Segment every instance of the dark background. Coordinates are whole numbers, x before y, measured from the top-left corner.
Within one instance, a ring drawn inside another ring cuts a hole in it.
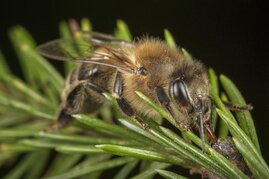
[[[268,113],[269,109],[268,100],[269,69],[268,62],[268,43],[265,38],[267,32],[265,26],[268,20],[265,15],[265,6],[258,1],[250,0],[202,1],[189,0],[167,1],[155,0],[141,1],[102,1],[98,0],[92,1],[67,1],[55,1],[51,0],[41,1],[31,1],[1,0],[0,5],[0,47],[12,66],[15,73],[20,74],[17,60],[7,35],[8,29],[15,25],[19,24],[27,28],[32,34],[39,44],[58,37],[58,24],[60,20],[66,20],[70,18],[74,18],[79,19],[83,17],[88,17],[91,21],[95,31],[108,33],[112,33],[117,19],[122,19],[127,22],[134,36],[140,36],[144,34],[148,34],[154,36],[163,37],[163,29],[168,28],[174,36],[178,44],[185,48],[195,56],[203,61],[207,66],[212,67],[219,73],[225,74],[232,79],[239,88],[248,102],[254,104],[254,110],[252,113],[254,117],[263,153],[267,160],[269,159],[269,128]]]

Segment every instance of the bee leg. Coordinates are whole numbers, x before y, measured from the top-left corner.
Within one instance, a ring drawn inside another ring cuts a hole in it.
[[[214,127],[215,129],[215,125],[216,115],[215,117],[216,111],[216,106],[213,100],[210,97],[211,103],[211,107],[210,105],[211,110],[211,114],[210,119],[204,121],[204,128],[212,144],[215,144],[216,143],[218,139],[215,133]]]
[[[210,121],[210,125],[214,132],[215,128],[216,116],[215,117],[216,111],[216,106],[213,100],[211,98],[211,112]]]
[[[163,88],[161,87],[157,87],[156,90],[157,97],[159,101],[161,104],[162,105],[165,107],[175,120],[176,120],[175,115],[173,113],[172,109],[170,105],[170,100],[166,94]]]
[[[124,98],[122,97],[123,91],[123,79],[121,73],[118,72],[116,76],[115,82],[113,88],[113,93],[116,98],[117,102],[119,106],[125,115],[126,114],[128,116],[133,117],[137,123],[143,127],[143,128],[147,129],[148,127],[148,125],[147,124],[143,122],[143,120],[138,117],[135,113],[129,102]]]
[[[63,106],[58,116],[57,121],[57,122],[53,124],[53,125],[46,129],[44,130],[49,131],[53,131],[66,127],[73,119],[72,115],[79,111],[84,101],[86,94],[85,89],[83,83],[80,83],[69,93]]]
[[[199,123],[200,127],[200,134],[202,142],[202,150],[203,152],[207,151],[205,149],[206,142],[205,141],[205,133],[207,133],[207,135],[209,138],[211,143],[213,144],[217,143],[218,138],[217,137],[212,128],[212,125],[210,124],[210,120],[205,120],[204,122],[203,117],[202,113],[201,112],[198,116],[198,120],[200,124]]]
[[[212,144],[215,144],[216,143],[218,139],[216,135],[212,129],[212,128],[207,120],[205,123],[204,121],[204,127]]]
[[[238,111],[249,110],[249,111],[253,110],[253,106],[251,104],[241,105],[235,104],[228,102],[224,102],[225,106],[231,110],[232,111]]]
[[[121,73],[118,72],[116,75],[116,77],[113,88],[113,94],[116,98],[118,104],[122,111],[128,116],[133,116],[135,114],[133,109],[130,105],[128,101],[124,98],[122,97],[123,91],[123,79]]]
[[[205,143],[206,145],[205,138],[205,129],[204,122],[201,112],[198,116],[198,120],[200,125],[200,135],[202,142],[202,151],[205,152]]]
[[[101,94],[107,91],[102,88],[94,84],[89,81],[83,81],[74,88],[68,95],[65,104],[61,110],[59,114],[57,122],[45,130],[48,131],[52,131],[60,129],[68,126],[73,120],[73,119],[72,115],[80,112],[85,102],[86,97],[93,91],[98,92],[96,93]]]
[[[215,133],[215,125],[216,115],[215,117],[216,111],[216,106],[213,100],[211,98],[211,114],[210,119],[205,121],[204,123],[204,127],[212,144],[215,144],[216,143],[218,139]]]

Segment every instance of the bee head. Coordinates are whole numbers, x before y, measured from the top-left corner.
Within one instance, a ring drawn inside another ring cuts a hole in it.
[[[188,122],[195,126],[199,129],[202,142],[202,149],[205,150],[205,130],[210,133],[210,139],[212,139],[212,142],[215,142],[215,136],[208,125],[212,116],[212,110],[213,104],[209,95],[209,82],[206,69],[200,62],[194,61],[192,65],[186,65],[180,68],[173,76],[169,89],[170,98],[171,98],[177,110],[187,118],[191,118],[192,120]]]
[[[194,119],[195,120],[199,120],[199,118],[203,118],[203,121],[210,119],[211,109],[211,100],[209,96],[209,83],[206,68],[200,63],[195,61],[193,65],[186,65],[182,67],[178,70],[172,75],[172,80],[170,84],[169,91],[170,97],[174,103],[180,111],[182,113]]]

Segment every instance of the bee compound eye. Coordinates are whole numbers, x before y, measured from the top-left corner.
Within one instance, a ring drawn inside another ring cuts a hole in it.
[[[190,103],[189,97],[188,96],[187,89],[185,83],[181,80],[177,80],[177,81],[173,83],[172,88],[172,92],[173,96],[175,99],[177,101],[184,106],[188,106]]]

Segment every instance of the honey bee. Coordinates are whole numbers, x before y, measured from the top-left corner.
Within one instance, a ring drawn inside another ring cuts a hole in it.
[[[57,123],[54,127],[59,128],[67,126],[72,120],[72,115],[84,112],[93,112],[106,102],[106,98],[102,95],[105,92],[111,93],[116,99],[118,104],[124,114],[131,117],[139,116],[142,112],[152,118],[160,115],[150,107],[141,99],[136,95],[135,91],[140,91],[151,99],[165,108],[169,112],[176,122],[187,129],[191,129],[195,128],[199,130],[204,144],[204,132],[208,133],[213,142],[217,139],[212,131],[209,122],[211,118],[212,110],[212,102],[209,95],[209,80],[206,67],[199,61],[195,59],[191,61],[186,58],[180,49],[171,48],[163,41],[156,38],[151,38],[147,37],[131,42],[124,41],[110,35],[93,32],[88,36],[83,33],[80,40],[68,39],[61,39],[49,42],[39,46],[38,50],[44,56],[51,59],[77,62],[78,66],[70,73],[66,81],[66,86],[62,98],[62,104]],[[70,53],[66,47],[74,46],[80,49],[80,54],[76,56]]]

